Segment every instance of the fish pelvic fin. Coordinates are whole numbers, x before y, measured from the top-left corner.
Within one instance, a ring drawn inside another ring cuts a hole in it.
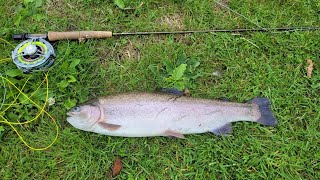
[[[105,129],[110,131],[114,131],[120,128],[122,126],[120,125],[107,123],[103,122],[99,122],[98,125]]]
[[[248,102],[248,103],[252,103],[258,105],[260,113],[261,113],[261,117],[257,120],[257,122],[263,125],[270,126],[277,126],[278,122],[273,113],[271,109],[271,103],[269,99],[267,98],[258,97],[253,99],[249,101]]]
[[[165,135],[174,137],[179,138],[185,138],[183,134],[173,131],[169,129],[164,132]]]
[[[230,123],[228,123],[216,129],[211,130],[210,132],[214,133],[216,135],[224,135],[224,136],[232,133],[232,124]]]

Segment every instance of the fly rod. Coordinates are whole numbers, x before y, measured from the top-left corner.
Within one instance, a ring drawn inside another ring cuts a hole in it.
[[[254,32],[266,32],[289,31],[309,31],[320,30],[320,27],[281,27],[279,28],[263,28],[241,29],[220,29],[198,30],[176,31],[159,31],[151,32],[153,31],[147,32],[122,32],[100,31],[78,31],[60,32],[50,31],[46,34],[17,34],[13,35],[13,40],[24,40],[32,38],[41,38],[49,40],[47,41],[70,40],[78,40],[93,39],[97,39],[110,38],[116,36],[122,36],[145,35],[159,35],[178,34],[182,34],[205,33],[215,33],[222,32],[231,33]]]
[[[13,40],[24,40],[12,52],[12,59],[16,66],[25,73],[30,73],[34,71],[43,71],[47,69],[53,65],[56,55],[53,46],[48,42],[52,42],[62,40],[77,40],[82,41],[88,39],[100,39],[116,37],[123,36],[146,35],[157,35],[180,34],[205,33],[232,33],[255,32],[268,32],[272,33],[282,31],[309,31],[320,30],[320,27],[282,27],[278,28],[263,28],[241,29],[220,29],[198,30],[176,31],[133,32],[122,32],[100,31],[78,31],[60,32],[50,31],[46,34],[31,34],[27,33],[23,34],[17,34],[13,35]]]

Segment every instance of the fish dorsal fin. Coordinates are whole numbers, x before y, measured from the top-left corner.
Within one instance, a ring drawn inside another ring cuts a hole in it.
[[[216,129],[211,130],[211,132],[217,135],[226,135],[232,133],[232,124],[230,123],[228,123]]]
[[[120,125],[114,124],[102,122],[99,122],[98,125],[105,129],[110,131],[114,131],[120,128],[122,126]]]
[[[183,134],[173,131],[169,129],[164,132],[165,135],[174,137],[179,138],[185,138]]]

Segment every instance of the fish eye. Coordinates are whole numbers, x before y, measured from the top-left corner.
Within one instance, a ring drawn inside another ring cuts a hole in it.
[[[73,108],[73,111],[78,112],[81,110],[80,107],[77,106]]]

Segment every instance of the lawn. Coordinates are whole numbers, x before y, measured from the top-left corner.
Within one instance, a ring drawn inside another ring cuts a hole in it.
[[[102,40],[74,41],[61,41],[53,43],[57,56],[55,63],[48,73],[48,95],[56,103],[44,107],[56,121],[59,128],[58,140],[48,150],[34,151],[24,145],[10,126],[4,123],[0,123],[0,174],[2,179],[110,179],[110,170],[116,157],[120,157],[123,163],[123,169],[117,178],[122,179],[251,179],[255,178],[282,179],[320,179],[320,130],[319,126],[320,106],[320,31],[298,32],[275,32],[219,33],[176,35],[126,36]],[[113,1],[93,0],[28,0],[21,1],[7,0],[0,0],[0,54],[0,73],[19,88],[35,102],[42,106],[46,100],[45,72],[36,72],[31,75],[23,75],[9,59],[14,48],[2,40],[8,41],[15,46],[21,43],[11,40],[11,35],[15,33],[45,33],[49,31],[94,30],[109,30],[114,32],[159,31],[244,28],[298,26],[320,26],[320,4],[317,0],[264,1],[226,0],[220,1],[230,8],[246,16],[248,20],[218,5],[213,1],[184,1],[180,0],[164,1],[124,1],[125,9],[119,8]],[[165,137],[133,138],[111,137],[77,130],[66,122],[66,112],[71,106],[94,98],[122,92],[152,92],[164,87],[188,88],[192,96],[211,99],[225,97],[235,102],[244,102],[258,96],[268,97],[272,103],[272,109],[279,123],[277,127],[265,127],[255,123],[243,122],[233,123],[233,134],[224,138],[210,133],[193,135],[187,135],[185,140]],[[18,92],[12,85],[5,81],[7,93],[0,115],[13,122],[21,122],[32,119],[39,113],[39,109]],[[50,144],[55,136],[55,125],[46,114],[41,114],[38,119],[31,123],[14,126],[29,145],[35,147],[44,147]],[[185,82],[170,81],[170,73],[181,64],[186,64],[190,67],[184,75],[189,81]],[[311,79],[307,77],[307,58],[314,62],[314,68]],[[5,89],[1,80],[0,98],[4,95]]]

